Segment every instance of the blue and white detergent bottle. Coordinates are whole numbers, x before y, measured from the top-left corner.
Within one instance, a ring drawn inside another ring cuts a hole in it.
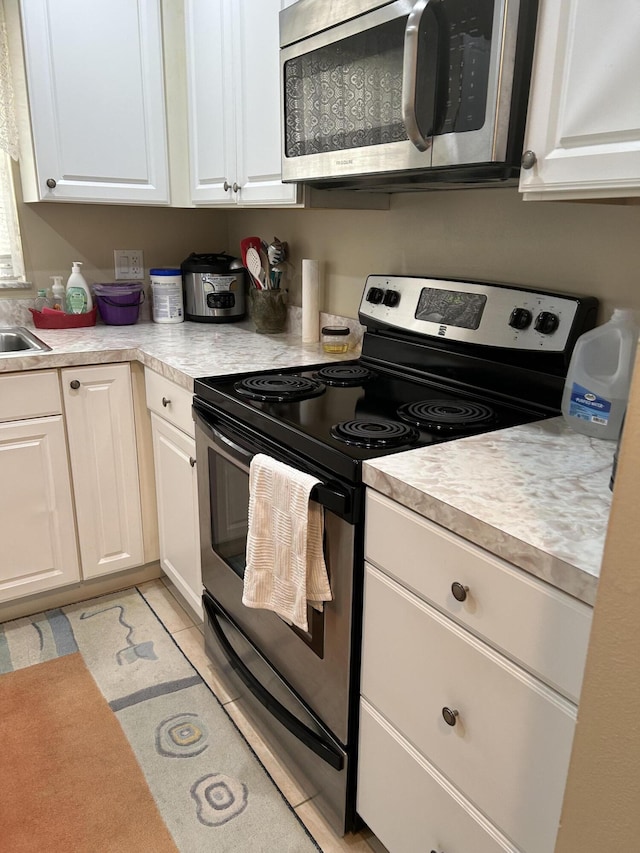
[[[576,342],[565,383],[562,401],[562,413],[569,426],[577,432],[593,437],[611,440],[618,440],[626,409],[634,364],[639,332],[632,310],[616,309],[608,322],[585,333]]]

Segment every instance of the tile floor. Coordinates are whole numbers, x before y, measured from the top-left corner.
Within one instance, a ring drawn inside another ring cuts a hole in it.
[[[367,831],[338,838],[309,799],[301,791],[294,780],[265,743],[246,715],[242,701],[229,694],[221,683],[204,650],[204,638],[201,624],[189,614],[169,581],[165,579],[150,581],[137,586],[163,623],[185,655],[212,690],[258,756],[271,776],[318,844],[324,853],[373,853],[368,841],[371,836]]]

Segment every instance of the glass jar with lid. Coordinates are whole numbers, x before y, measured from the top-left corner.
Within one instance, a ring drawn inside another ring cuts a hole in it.
[[[323,326],[321,332],[321,341],[324,352],[335,354],[348,352],[350,344],[350,329],[346,326]]]

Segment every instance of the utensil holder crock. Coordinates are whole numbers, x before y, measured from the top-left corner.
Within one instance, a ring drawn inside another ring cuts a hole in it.
[[[251,311],[251,317],[255,325],[257,332],[269,334],[281,332],[285,329],[287,317],[287,290],[271,289],[259,290],[252,287],[249,292]]]

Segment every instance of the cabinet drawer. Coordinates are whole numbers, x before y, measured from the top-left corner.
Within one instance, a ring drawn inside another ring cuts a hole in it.
[[[589,637],[592,614],[590,607],[392,501],[368,489],[367,495],[365,557],[439,609],[487,641],[574,701],[578,701]],[[455,583],[467,588],[465,601],[460,602],[454,597],[451,586]]]
[[[362,699],[359,733],[359,744],[357,812],[389,850],[405,853],[423,853],[430,850],[442,850],[450,853],[518,853],[517,849],[505,838],[428,762],[366,701]]]
[[[145,368],[146,399],[148,408],[184,432],[193,437],[195,433],[194,423],[191,412],[193,393],[149,369]]]
[[[530,853],[541,853],[552,850],[559,819],[575,724],[575,706],[515,665],[372,566],[366,566],[361,694],[517,845]],[[458,712],[454,725],[447,725],[442,712],[445,707]]]
[[[53,415],[62,413],[62,405],[57,370],[15,373],[0,376],[0,421],[11,421]]]

